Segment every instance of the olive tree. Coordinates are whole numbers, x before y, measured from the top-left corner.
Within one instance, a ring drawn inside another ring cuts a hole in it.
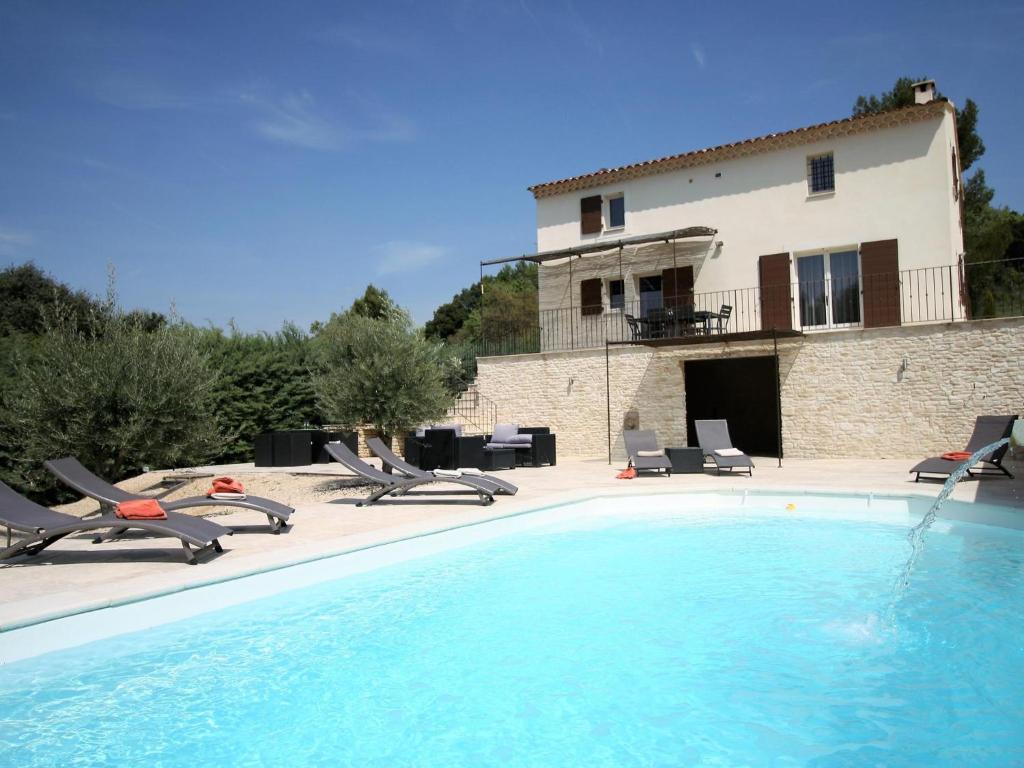
[[[351,311],[332,318],[320,331],[314,343],[316,363],[313,375],[314,388],[321,411],[327,422],[353,428],[360,425],[370,425],[386,439],[421,424],[440,419],[454,401],[454,395],[446,385],[452,367],[459,365],[458,357],[447,352],[442,345],[430,342],[414,329],[408,315],[400,311],[384,318],[370,317]]]
[[[220,440],[212,396],[217,374],[198,345],[195,329],[176,321],[153,326],[144,317],[111,309],[100,322],[83,326],[68,315],[52,318],[31,347],[19,351],[11,365],[12,378],[0,406],[6,439],[17,447],[15,470],[26,490],[45,490],[38,467],[45,459],[75,454],[87,467],[116,482],[144,465],[168,467],[198,463],[212,454]]]

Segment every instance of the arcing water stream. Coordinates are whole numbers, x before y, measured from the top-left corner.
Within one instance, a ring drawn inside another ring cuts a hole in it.
[[[1009,443],[1009,438],[1002,438],[974,452],[967,460],[966,460],[949,476],[935,501],[923,518],[907,535],[912,548],[910,556],[895,586],[894,603],[901,598],[909,586],[912,573],[924,547],[924,538],[934,522],[941,507],[959,482],[982,457]]]

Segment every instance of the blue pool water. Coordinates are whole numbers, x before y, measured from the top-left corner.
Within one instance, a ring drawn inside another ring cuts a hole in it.
[[[893,584],[908,555],[907,524],[793,517],[678,518],[669,513],[531,530],[140,632],[0,667],[0,766],[336,766],[708,766],[1021,765],[1024,759],[1024,533],[955,522],[932,531],[907,593],[892,606]]]

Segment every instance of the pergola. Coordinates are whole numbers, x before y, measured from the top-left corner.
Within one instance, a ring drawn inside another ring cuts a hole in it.
[[[572,258],[611,252],[618,250],[621,256],[622,250],[628,247],[644,246],[658,243],[671,244],[678,240],[700,237],[712,237],[719,233],[717,229],[701,226],[695,226],[687,228],[614,240],[604,240],[568,248],[489,260],[480,261],[482,275],[482,267],[521,261],[528,261],[539,264],[565,259],[571,260]]]

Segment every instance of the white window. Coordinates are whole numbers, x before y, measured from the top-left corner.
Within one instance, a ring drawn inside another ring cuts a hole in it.
[[[832,152],[807,157],[807,172],[808,194],[814,195],[834,192],[835,188],[834,160]]]
[[[619,194],[607,198],[606,225],[606,229],[618,229],[625,227],[625,214],[624,195]]]
[[[608,281],[609,308],[613,310],[622,310],[625,306],[625,284],[623,279],[612,279]]]
[[[856,326],[862,321],[859,255],[856,247],[819,252],[797,257],[797,274],[799,282],[799,310],[801,327],[805,329],[818,329]]]

